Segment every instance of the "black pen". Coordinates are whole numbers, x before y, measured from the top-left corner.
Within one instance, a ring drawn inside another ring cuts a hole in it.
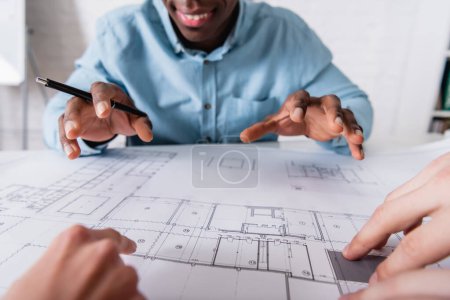
[[[92,94],[76,88],[48,79],[45,79],[37,76],[36,81],[37,83],[45,85],[47,87],[69,94],[73,96],[78,97],[90,103],[94,103],[93,102]],[[141,111],[115,101],[111,99],[110,101],[111,105],[111,108],[115,109],[142,117],[147,117],[147,114]]]

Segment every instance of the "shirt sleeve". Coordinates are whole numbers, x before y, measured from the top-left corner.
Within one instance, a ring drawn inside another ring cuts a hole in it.
[[[67,84],[83,90],[89,91],[92,83],[98,81],[107,82],[111,82],[110,77],[104,66],[102,59],[104,53],[105,43],[105,29],[104,20],[100,19],[97,24],[96,37],[80,59],[75,62],[75,70],[66,82]],[[59,151],[63,151],[59,139],[58,118],[65,112],[66,103],[73,97],[64,93],[57,93],[50,101],[45,109],[43,121],[44,135],[44,139],[48,147]],[[93,148],[87,145],[82,139],[77,139],[81,149],[81,156],[100,154],[107,146],[107,144]]]
[[[312,96],[323,96],[329,94],[334,94],[340,98],[342,107],[352,111],[359,125],[362,127],[365,139],[366,141],[371,134],[373,121],[373,110],[367,95],[353,83],[334,65],[332,63],[316,76],[305,88]],[[327,149],[333,150],[339,154],[350,155],[347,142],[344,137],[339,137],[326,142],[317,142],[323,147]]]

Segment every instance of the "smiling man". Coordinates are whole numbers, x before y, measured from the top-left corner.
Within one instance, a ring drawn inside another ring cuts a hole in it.
[[[366,95],[333,65],[331,53],[302,19],[290,11],[265,4],[234,0],[149,0],[140,6],[121,8],[99,19],[96,38],[76,65],[76,69],[67,83],[92,92],[95,106],[86,103],[81,99],[59,94],[51,101],[46,110],[44,122],[46,143],[53,148],[63,149],[70,159],[83,155],[100,153],[119,134],[127,135],[127,145],[143,145],[153,140],[153,144],[183,144],[203,142],[250,142],[258,140],[275,140],[280,135],[305,135],[317,141],[325,147],[344,154],[351,153],[355,159],[364,159],[362,144],[371,131],[372,110]],[[134,116],[111,109],[109,99],[135,106],[148,114],[148,118]]]

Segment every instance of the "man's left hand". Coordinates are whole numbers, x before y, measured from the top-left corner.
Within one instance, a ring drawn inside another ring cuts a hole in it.
[[[287,136],[293,136],[304,135],[317,141],[328,141],[342,135],[347,141],[351,153],[354,158],[358,160],[364,159],[364,153],[362,145],[364,141],[363,131],[361,126],[357,122],[351,110],[342,108],[340,99],[334,95],[323,96],[319,98],[311,97],[306,91],[302,90],[290,95],[281,108],[276,114],[270,116],[263,121],[259,122],[244,130],[240,135],[242,142],[249,143],[255,141],[267,134],[272,133]]]

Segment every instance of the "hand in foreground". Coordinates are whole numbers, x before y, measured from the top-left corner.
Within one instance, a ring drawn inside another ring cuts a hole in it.
[[[45,253],[29,271],[13,284],[3,299],[7,300],[26,299],[45,300],[68,299],[126,299],[139,300],[144,298],[137,289],[138,277],[133,267],[125,266],[119,255],[133,253],[136,249],[136,244],[112,229],[98,230],[90,230],[84,227],[77,225],[65,231],[56,238]]]
[[[393,253],[382,263],[378,267],[369,282],[369,288],[349,296],[348,299],[387,299],[400,298],[405,299],[420,298],[435,299],[450,298],[450,270],[420,270],[426,266],[439,261],[449,256],[450,248],[450,152],[434,161],[415,177],[388,195],[384,203],[378,207],[374,214],[368,222],[345,249],[343,255],[348,259],[353,260],[361,258],[372,250],[382,248],[386,243],[390,235],[403,230],[405,236]],[[431,217],[430,223],[422,224],[423,217]]]
[[[93,98],[93,105],[80,98],[74,97],[69,100],[66,106],[65,112],[60,117],[58,121],[60,142],[64,151],[69,159],[74,159],[80,156],[80,148],[76,138],[81,138],[87,141],[100,143],[105,142],[113,138],[116,134],[120,134],[128,136],[138,135],[140,139],[146,142],[150,142],[153,138],[151,123],[149,119],[144,117],[140,117],[120,111],[112,109],[110,102],[111,99],[129,106],[134,107],[132,100],[116,85],[106,83],[96,82],[91,87],[91,91]]]
[[[271,133],[287,136],[293,136],[304,135],[312,139],[319,141],[328,141],[337,137],[343,135],[347,141],[352,155],[355,159],[360,160],[364,159],[364,154],[362,146],[364,139],[362,128],[357,122],[352,112],[348,109],[342,109],[340,99],[333,95],[326,96],[319,98],[311,97],[307,92],[302,90],[290,95],[281,108],[275,115],[270,116],[263,121],[255,124],[241,132],[241,140],[246,143],[250,143],[259,139],[265,135]]]

